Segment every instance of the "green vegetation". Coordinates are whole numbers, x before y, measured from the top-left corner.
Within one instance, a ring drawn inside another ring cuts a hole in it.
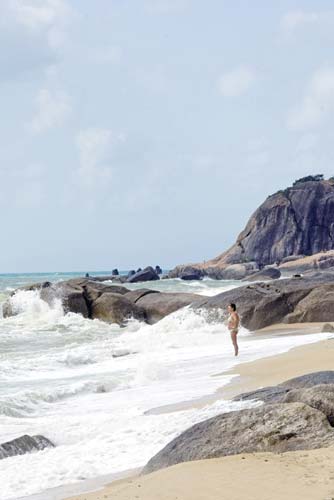
[[[315,175],[310,175],[296,180],[293,184],[294,187],[296,184],[308,182],[313,181],[320,181],[324,180],[324,175],[322,174],[319,174]]]

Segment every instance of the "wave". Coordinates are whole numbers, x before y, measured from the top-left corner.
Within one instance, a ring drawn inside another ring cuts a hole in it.
[[[33,390],[21,391],[8,396],[0,397],[0,414],[10,417],[19,418],[33,416],[35,413],[39,415],[42,408],[47,409],[50,405],[75,396],[92,393],[105,393],[113,391],[119,384],[115,381],[108,380],[107,382],[95,381],[90,381],[80,382],[75,384],[41,390]]]
[[[64,315],[64,310],[62,304],[61,299],[57,298],[54,299],[51,305],[50,305],[41,299],[39,290],[33,290],[29,291],[25,290],[20,290],[10,297],[8,300],[14,314],[19,316],[29,322],[39,320],[43,320],[48,322],[52,321],[53,322]]]

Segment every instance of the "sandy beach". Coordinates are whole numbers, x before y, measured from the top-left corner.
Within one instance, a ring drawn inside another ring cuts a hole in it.
[[[236,500],[265,500],[294,499],[331,500],[334,496],[334,447],[316,450],[291,452],[280,454],[263,453],[255,454],[245,454],[222,458],[181,464],[144,476],[135,476],[115,482],[99,491],[72,497],[67,500],[98,500],[107,499],[130,500],[134,499],[151,500],[177,500],[219,500],[223,499]],[[231,372],[238,374],[229,385],[224,387],[220,394],[223,399],[230,399],[236,394],[264,386],[277,384],[290,378],[315,371],[334,369],[334,339],[296,348],[283,354],[239,365]],[[262,334],[284,334],[288,331],[289,325],[283,325],[257,333]],[[296,330],[311,329],[312,325],[294,325]],[[320,329],[322,324],[313,326]]]

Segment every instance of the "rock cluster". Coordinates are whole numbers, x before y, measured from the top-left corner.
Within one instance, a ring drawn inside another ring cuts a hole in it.
[[[264,452],[268,451],[278,453],[295,450],[312,449],[334,445],[334,430],[332,426],[334,421],[334,372],[325,372],[324,377],[313,374],[288,381],[283,385],[284,391],[278,395],[278,402],[269,401],[259,407],[226,413],[194,425],[172,441],[148,462],[144,469],[144,473],[149,473],[159,469],[187,461],[213,458],[241,453]],[[318,385],[319,378],[331,382]],[[282,386],[278,386],[278,393]]]
[[[229,303],[236,303],[241,319],[242,325],[251,330],[259,329],[277,323],[320,322],[334,322],[334,272],[330,271],[319,272],[306,274],[302,277],[271,281],[266,283],[261,282],[247,285],[227,291],[212,297],[206,297],[194,305],[194,309],[209,313],[209,318],[219,320],[222,310],[225,311]]]
[[[89,278],[77,278],[53,284],[46,282],[24,287],[23,290],[39,290],[41,299],[52,305],[56,299],[61,300],[65,312],[79,313],[86,318],[99,319],[111,323],[116,323],[123,326],[126,321],[132,318],[152,324],[181,308],[201,300],[202,296],[189,293],[165,293],[143,288],[133,291],[121,285],[108,284]],[[10,299],[3,304],[3,316],[7,317],[17,314]]]

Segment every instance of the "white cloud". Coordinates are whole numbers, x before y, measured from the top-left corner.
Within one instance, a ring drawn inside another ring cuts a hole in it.
[[[225,97],[236,97],[246,93],[256,80],[256,76],[255,72],[251,67],[241,66],[221,75],[218,84],[220,93]]]
[[[123,134],[115,135],[112,130],[100,128],[90,128],[81,131],[77,134],[76,143],[78,149],[80,165],[78,171],[79,177],[82,184],[87,187],[92,187],[95,185],[108,185],[112,179],[113,171],[113,162],[114,150],[117,145],[124,143],[126,139]]]
[[[63,44],[66,37],[66,29],[69,22],[73,15],[73,10],[65,0],[11,0],[10,7],[16,21],[20,25],[33,35],[45,34],[49,47],[56,48]]]
[[[301,103],[291,110],[288,117],[288,128],[292,130],[303,130],[315,128],[322,124],[334,111],[334,69],[320,69],[314,74],[309,84],[308,85]]]
[[[53,92],[47,89],[41,89],[38,93],[36,100],[37,110],[35,116],[28,125],[28,128],[34,133],[39,134],[51,128],[62,125],[71,112],[71,105],[69,96],[62,92]]]

